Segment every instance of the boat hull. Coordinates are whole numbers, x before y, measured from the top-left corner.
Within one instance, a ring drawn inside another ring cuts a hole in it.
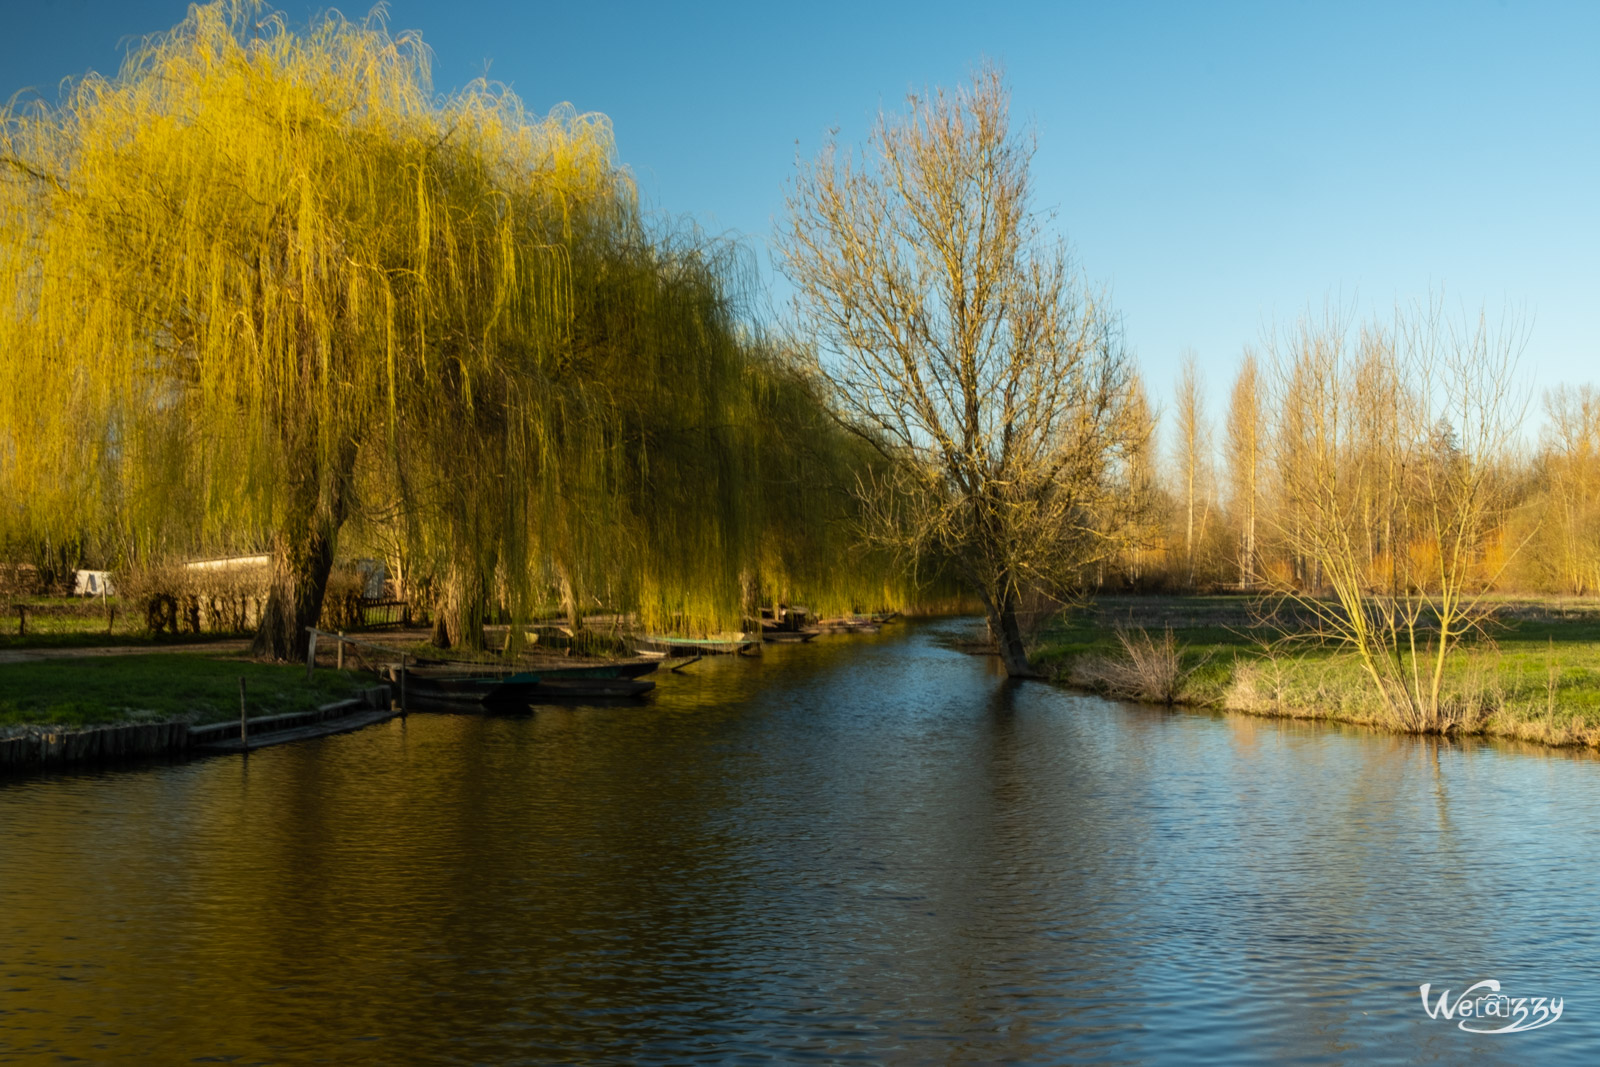
[[[737,654],[756,647],[760,643],[751,639],[725,640],[694,639],[649,636],[635,638],[635,647],[641,654],[678,657],[694,657],[716,654]]]

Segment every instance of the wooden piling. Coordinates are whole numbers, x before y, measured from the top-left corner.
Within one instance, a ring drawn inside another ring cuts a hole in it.
[[[248,723],[246,707],[246,679],[243,675],[239,677],[240,707],[240,742],[248,754]]]
[[[344,635],[343,631],[339,631],[336,655],[336,669],[343,671],[344,655]]]

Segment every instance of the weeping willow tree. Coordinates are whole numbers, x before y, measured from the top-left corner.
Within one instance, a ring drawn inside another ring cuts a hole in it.
[[[194,7],[181,25],[133,50],[117,78],[88,77],[68,88],[58,106],[12,107],[0,123],[0,472],[6,537],[39,539],[106,530],[128,557],[250,543],[271,549],[271,583],[256,650],[279,658],[303,653],[344,527],[401,547],[431,584],[448,639],[475,645],[487,610],[524,616],[558,588],[576,615],[595,598],[638,611],[645,622],[717,629],[746,616],[753,573],[788,588],[803,576],[833,600],[880,600],[890,592],[863,556],[842,564],[850,485],[865,461],[788,360],[740,325],[738,255],[721,245],[649,232],[604,118],[563,109],[534,117],[511,92],[481,82],[443,100],[431,90],[427,51],[418,37],[330,15],[297,33],[275,12],[241,1]]]

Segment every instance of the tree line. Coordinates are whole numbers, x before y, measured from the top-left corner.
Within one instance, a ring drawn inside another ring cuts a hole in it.
[[[1585,596],[1600,592],[1600,396],[1592,385],[1561,385],[1534,396],[1518,364],[1527,336],[1516,321],[1446,314],[1436,301],[1361,323],[1338,311],[1307,317],[1242,352],[1218,399],[1221,418],[1207,416],[1207,387],[1193,352],[1186,354],[1172,395],[1158,409],[1141,382],[1139,407],[1147,441],[1136,462],[1146,504],[1139,534],[1114,561],[1087,577],[1090,586],[1177,592],[1294,590],[1321,593],[1333,589],[1332,556],[1345,560],[1353,581],[1374,591],[1434,588],[1453,567],[1474,590]]]
[[[385,558],[407,597],[431,607],[438,643],[478,646],[490,616],[516,622],[559,605],[574,626],[599,606],[656,629],[743,629],[767,602],[848,612],[961,592],[982,609],[1008,674],[1028,674],[1029,629],[1078,594],[1106,589],[1241,590],[1289,595],[1365,658],[1377,684],[1429,715],[1445,653],[1480,621],[1484,595],[1506,587],[1591,593],[1600,579],[1600,401],[1590,389],[1551,393],[1545,438],[1525,448],[1517,329],[1420,308],[1366,324],[1332,313],[1281,330],[1240,361],[1220,428],[1206,417],[1205,384],[1191,356],[1171,400],[1169,435],[1123,342],[1120,318],[1078,268],[1034,200],[1031,136],[1012,130],[1003,74],[981,65],[966,86],[910,94],[903,112],[882,115],[859,150],[828,142],[791,182],[776,255],[797,296],[781,332],[756,326],[746,298],[753,272],[739,247],[646,218],[605,118],[564,108],[535,116],[507,89],[480,81],[444,98],[434,94],[421,38],[328,13],[300,32],[252,0],[217,0],[133,51],[118,76],[72,82],[58,106],[12,104],[0,120],[0,551],[129,565],[215,550],[266,550],[272,570],[256,651],[274,657],[302,655],[337,553]],[[1433,683],[1423,684],[1417,643],[1434,649]]]
[[[303,654],[336,554],[384,557],[406,596],[432,607],[440,643],[479,645],[486,616],[524,618],[558,601],[576,622],[597,606],[633,614],[646,627],[737,630],[763,602],[789,601],[838,612],[904,604],[915,595],[909,578],[856,546],[856,484],[876,479],[882,455],[833,416],[826,384],[795,344],[759,330],[745,311],[750,267],[737,247],[647,219],[604,117],[561,108],[535,116],[508,89],[480,81],[444,98],[434,92],[421,38],[330,13],[298,31],[261,4],[214,2],[131,51],[119,75],[70,83],[58,104],[14,103],[0,117],[0,532],[8,556],[120,566],[225,551],[267,551],[272,572],[256,651],[276,658]]]

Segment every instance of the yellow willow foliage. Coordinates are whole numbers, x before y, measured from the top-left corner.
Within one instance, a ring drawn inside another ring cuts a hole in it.
[[[124,559],[212,546],[272,545],[288,599],[317,591],[286,617],[290,632],[314,615],[334,541],[348,518],[359,542],[406,558],[412,575],[431,577],[456,626],[469,631],[486,607],[525,614],[566,581],[582,603],[637,609],[649,625],[736,626],[754,573],[778,595],[861,609],[905,602],[907,589],[877,561],[850,553],[851,488],[870,455],[832,421],[807,375],[739,327],[736,279],[748,275],[730,248],[647,232],[605,118],[561,108],[538,118],[508,91],[480,82],[444,100],[434,96],[421,39],[330,14],[301,33],[252,3],[212,3],[134,52],[114,81],[92,76],[70,87],[58,107],[12,108],[0,127],[0,540],[97,537]]]

